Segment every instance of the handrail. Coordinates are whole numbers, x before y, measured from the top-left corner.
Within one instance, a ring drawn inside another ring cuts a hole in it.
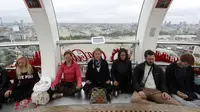
[[[91,40],[60,40],[56,42],[58,43],[57,44],[61,45],[66,44],[92,44]],[[124,40],[126,41],[122,40],[107,40],[106,39],[105,44],[139,44],[139,41],[137,40]]]
[[[37,41],[27,41],[23,42],[4,42],[0,43],[0,47],[9,47],[22,46],[30,46],[39,45],[39,42]]]
[[[159,63],[161,62],[157,62],[155,63],[159,66],[168,66],[170,64],[168,63],[161,63],[163,62]],[[76,64],[81,65],[87,66],[87,65],[86,61],[85,63],[83,62],[79,62]],[[10,68],[12,67],[7,67],[4,69],[10,70],[14,70],[15,68],[16,67]],[[200,68],[200,66],[191,66],[194,68]],[[137,63],[136,62],[132,62],[132,65],[137,65]],[[36,68],[41,68],[41,66],[33,66]],[[112,62],[108,62],[109,65],[112,65]]]
[[[174,41],[158,41],[157,44],[171,45],[196,45],[200,46],[200,42],[184,42],[176,41],[178,42]]]

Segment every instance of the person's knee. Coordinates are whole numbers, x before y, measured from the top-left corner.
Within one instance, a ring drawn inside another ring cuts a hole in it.
[[[91,88],[92,85],[91,84],[87,84],[87,83],[83,86],[83,90],[86,92],[88,92]]]
[[[134,92],[131,97],[131,103],[137,103],[142,101],[142,99],[138,94],[137,92]]]
[[[114,87],[110,84],[107,84],[105,88],[106,88],[106,89],[109,93],[112,92],[113,88]]]
[[[176,100],[172,98],[172,99],[166,101],[168,105],[169,104],[179,106],[183,105],[177,101]]]

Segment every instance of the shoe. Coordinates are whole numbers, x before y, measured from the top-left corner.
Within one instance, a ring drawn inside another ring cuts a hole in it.
[[[73,95],[75,95],[75,97],[80,97],[81,96],[81,92],[77,92]]]
[[[110,101],[111,103],[111,94],[108,93],[106,96],[109,103]]]
[[[0,104],[0,109],[2,109],[2,104]]]
[[[119,96],[119,91],[114,91],[114,96],[117,97]]]
[[[13,98],[9,98],[5,100],[5,103],[11,103],[15,101]]]
[[[54,93],[52,96],[53,99],[61,97],[63,97],[63,93]]]

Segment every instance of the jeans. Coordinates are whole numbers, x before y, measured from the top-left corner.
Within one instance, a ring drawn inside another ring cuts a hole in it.
[[[180,102],[183,106],[194,107],[200,107],[200,95],[196,93],[198,97],[198,99],[196,100],[191,101],[187,101],[178,96],[179,95],[172,94],[172,96],[176,101]]]

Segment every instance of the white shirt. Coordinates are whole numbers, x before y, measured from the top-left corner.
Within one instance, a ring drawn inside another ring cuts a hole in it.
[[[152,72],[153,71],[152,69],[149,75],[149,77],[148,74],[149,70],[150,70],[151,66],[148,66],[146,63],[145,65],[144,76],[142,82],[145,82],[145,81],[148,75],[148,79],[147,80],[145,84],[145,88],[157,89],[156,88],[156,87],[154,79]]]

